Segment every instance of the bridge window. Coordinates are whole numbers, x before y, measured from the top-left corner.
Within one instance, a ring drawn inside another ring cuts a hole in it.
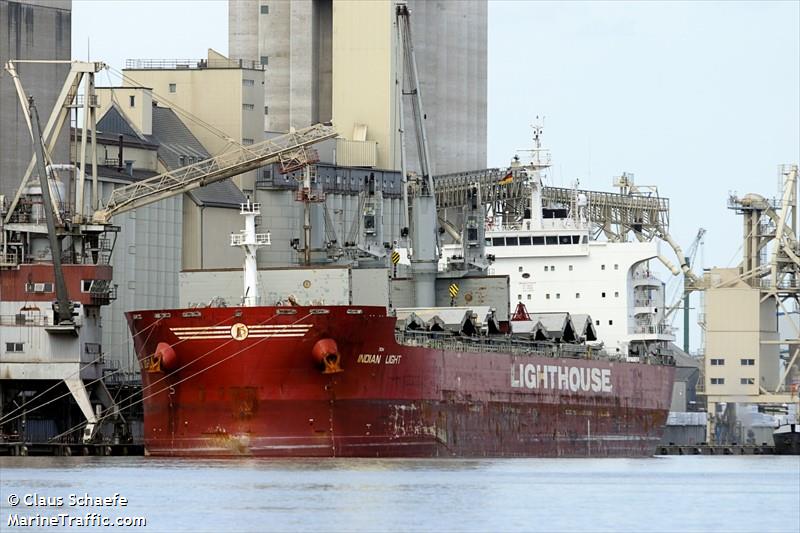
[[[503,237],[493,237],[492,242],[493,246],[503,246],[505,245],[505,241]]]
[[[522,236],[524,237],[519,237],[519,244],[522,245],[531,245],[531,237],[529,236]]]
[[[545,241],[547,245],[557,245],[558,243],[558,237],[556,236],[546,236]]]
[[[485,245],[488,246],[492,246],[492,239],[490,238],[486,238],[485,241]]]
[[[587,244],[588,240],[588,237],[586,236],[582,236],[582,242],[583,244]]]
[[[517,246],[518,244],[518,238],[516,237],[506,237],[506,245],[509,246]]]
[[[565,245],[566,244],[571,244],[571,237],[569,236],[560,236],[558,237],[559,241],[559,244]]]
[[[532,237],[532,244],[535,245],[544,245],[545,243],[544,237]]]
[[[575,244],[579,244],[580,242],[580,236],[578,235],[573,235],[572,238],[572,243]]]

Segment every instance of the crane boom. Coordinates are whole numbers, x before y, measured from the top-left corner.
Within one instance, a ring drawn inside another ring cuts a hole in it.
[[[289,155],[294,159],[301,161],[307,159],[306,148],[314,144],[336,136],[335,128],[329,124],[317,124],[252,145],[239,147],[211,158],[146,179],[114,190],[105,207],[96,211],[93,216],[93,222],[99,224],[107,224],[113,215],[121,213],[237,175],[263,166],[272,160]]]

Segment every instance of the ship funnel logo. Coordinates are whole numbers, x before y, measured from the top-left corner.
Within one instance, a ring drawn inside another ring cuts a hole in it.
[[[241,341],[245,340],[249,334],[249,330],[246,325],[241,323],[237,323],[232,326],[230,332],[231,336],[234,340]]]

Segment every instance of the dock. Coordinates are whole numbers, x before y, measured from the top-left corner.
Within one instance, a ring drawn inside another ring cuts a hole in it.
[[[132,443],[122,444],[96,443],[83,444],[67,443],[35,443],[13,442],[0,442],[0,456],[128,456],[144,456],[144,445]]]
[[[657,447],[656,455],[775,455],[775,447],[767,444],[755,445],[750,444],[744,445],[735,444],[725,445],[711,445],[703,443],[694,445],[662,445]]]

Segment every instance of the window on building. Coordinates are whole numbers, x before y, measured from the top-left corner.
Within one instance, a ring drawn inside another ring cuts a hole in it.
[[[618,298],[619,296],[619,292],[617,291],[615,291],[614,296]]]
[[[243,103],[242,105],[242,109],[245,110],[254,110],[254,104]]]
[[[546,293],[546,299],[550,299],[550,294],[548,293]]]
[[[603,270],[605,270],[605,265],[603,264],[601,264],[601,270],[605,271]]]
[[[31,293],[42,293],[53,292],[53,282],[42,282],[38,283],[30,282],[25,284],[25,291]]]
[[[755,364],[755,360],[753,359],[741,359],[740,362],[742,366],[754,366]]]
[[[556,266],[552,265],[550,267],[551,272],[554,271],[555,271],[555,267]]]
[[[609,320],[608,323],[608,325],[611,325],[609,326],[613,325],[613,320]]]
[[[245,86],[251,87],[254,86],[254,80],[250,79],[244,79],[243,77],[242,81],[242,85]]]
[[[522,295],[520,294],[518,294],[518,300],[521,301],[522,299]]]
[[[267,5],[261,5],[260,8],[260,13],[263,15],[269,14],[269,6]]]
[[[129,106],[131,107],[135,107],[135,95],[130,95],[129,98]]]
[[[710,361],[711,366],[723,366],[724,364],[724,359],[718,358],[712,358]]]
[[[529,292],[527,295],[527,299],[530,300],[531,300],[532,296]]]
[[[606,293],[604,292],[602,292],[601,295],[602,298],[605,298],[606,297]]]
[[[267,115],[269,114],[269,106],[264,106],[264,114]]]
[[[82,280],[81,283],[81,292],[86,293],[92,292],[91,291],[91,289],[94,282],[94,280]]]
[[[618,264],[614,264],[614,270],[618,270],[619,269],[619,265]]]
[[[573,271],[573,265],[569,265],[568,269],[569,271]]]
[[[754,383],[754,378],[741,378],[740,380],[740,384],[745,385],[753,385]]]
[[[556,299],[560,299],[560,293],[556,293]]]
[[[578,299],[580,298],[580,293],[576,293],[575,298]]]
[[[544,271],[547,272],[549,271],[549,266],[545,265],[544,267]]]
[[[176,93],[176,83],[170,83],[169,86],[169,92],[172,93]]]
[[[596,325],[599,326],[600,324],[600,320],[596,320]]]
[[[6,342],[6,352],[17,353],[22,352],[24,351],[24,347],[23,343],[19,342]]]
[[[254,140],[251,138],[243,138],[242,140],[242,144],[245,145],[250,145],[254,144]]]
[[[723,385],[725,381],[724,378],[710,378],[710,383],[713,385]]]
[[[268,56],[261,56],[260,59],[260,63],[263,67],[264,66],[268,65]]]

